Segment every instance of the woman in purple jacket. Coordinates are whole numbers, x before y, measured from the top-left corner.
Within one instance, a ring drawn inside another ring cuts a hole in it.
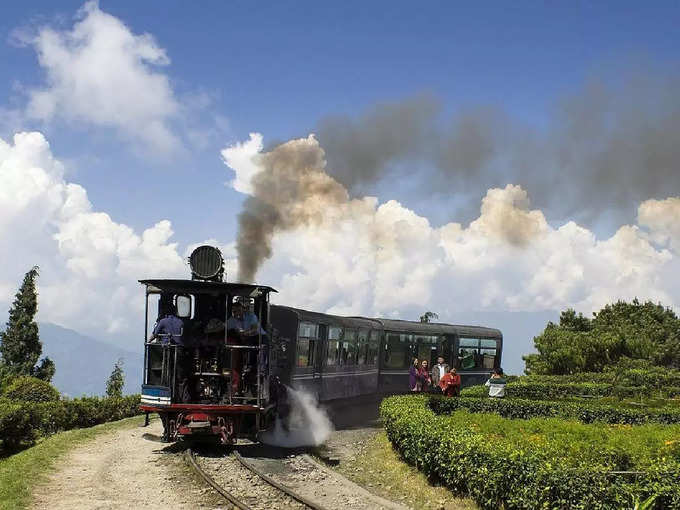
[[[419,362],[417,358],[414,358],[412,364],[409,369],[409,387],[411,391],[416,392],[422,391],[421,383],[418,376],[419,374]]]

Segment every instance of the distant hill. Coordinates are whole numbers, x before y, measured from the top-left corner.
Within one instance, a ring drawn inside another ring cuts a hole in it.
[[[114,345],[85,336],[75,331],[49,323],[39,323],[40,337],[43,344],[43,355],[47,355],[55,362],[56,372],[52,382],[61,392],[73,397],[85,395],[101,395],[105,394],[107,380],[117,359],[122,358],[124,362],[125,384],[124,393],[136,393],[140,391],[142,374],[143,354],[141,346],[139,352],[133,352],[119,348]]]

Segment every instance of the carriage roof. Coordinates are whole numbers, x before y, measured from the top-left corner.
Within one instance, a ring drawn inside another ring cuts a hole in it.
[[[499,339],[503,337],[500,330],[493,328],[465,325],[456,325],[444,323],[425,323],[413,321],[360,317],[345,317],[309,311],[281,305],[275,305],[296,313],[300,321],[309,321],[323,324],[357,328],[378,328],[387,331],[410,333],[419,333],[425,335],[441,335],[446,334],[467,337],[490,338]]]

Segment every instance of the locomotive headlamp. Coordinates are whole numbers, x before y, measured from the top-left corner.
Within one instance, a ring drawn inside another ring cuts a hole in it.
[[[197,279],[218,281],[222,281],[224,272],[224,260],[219,249],[208,245],[203,245],[194,249],[189,258],[189,263],[192,273],[192,279]]]

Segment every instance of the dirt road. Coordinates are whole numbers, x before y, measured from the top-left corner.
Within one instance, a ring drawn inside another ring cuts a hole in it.
[[[127,428],[102,436],[75,449],[61,461],[46,483],[39,486],[34,491],[33,508],[54,510],[93,509],[175,509],[220,508],[212,493],[202,484],[193,479],[186,469],[180,456],[165,453],[164,444],[143,438],[145,434],[160,435],[162,430],[159,420],[154,420],[150,426],[145,428]]]

